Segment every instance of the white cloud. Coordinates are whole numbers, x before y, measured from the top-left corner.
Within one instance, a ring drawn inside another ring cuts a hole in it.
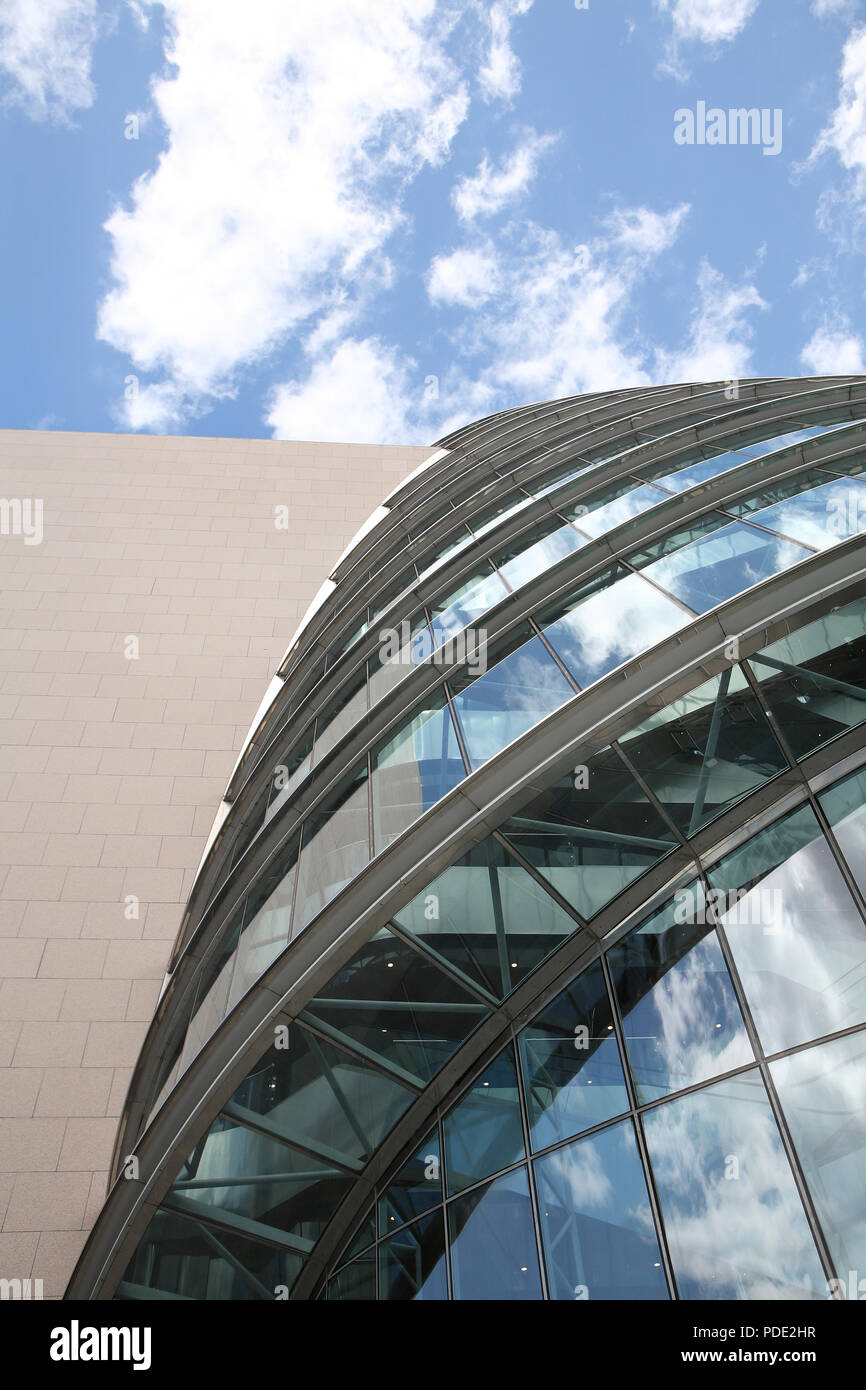
[[[146,13],[140,0],[127,0],[127,7],[130,11],[133,19],[138,28],[144,33],[149,29],[150,16]],[[147,0],[143,1],[147,4]]]
[[[818,19],[833,15],[846,15],[852,11],[855,0],[812,0],[812,12]]]
[[[4,0],[0,16],[0,69],[8,80],[7,101],[22,107],[36,120],[68,121],[72,112],[92,106],[95,94],[91,76],[91,54],[100,26],[96,0]]]
[[[866,169],[866,28],[859,28],[851,34],[844,45],[840,81],[839,101],[828,126],[821,133],[811,153],[812,161],[827,152],[834,152],[846,169],[853,173],[856,191],[863,192]]]
[[[658,378],[670,381],[713,381],[739,378],[750,374],[752,329],[748,317],[749,311],[768,307],[752,284],[733,286],[715,269],[705,262],[699,270],[697,285],[698,299],[692,315],[689,339],[681,348],[673,352],[660,350],[656,356]]]
[[[435,304],[447,304],[477,307],[495,291],[498,277],[498,264],[496,254],[491,246],[481,249],[461,248],[448,255],[441,255],[434,258],[427,276],[427,290],[430,301]]]
[[[685,41],[699,41],[709,45],[729,41],[736,37],[745,26],[757,8],[759,0],[655,0],[661,13],[670,14],[675,38]]]
[[[536,175],[541,155],[555,143],[556,137],[551,135],[540,136],[533,132],[497,167],[493,169],[486,155],[474,175],[463,177],[457,184],[452,195],[452,201],[461,220],[470,221],[479,216],[492,216],[524,193]]]
[[[438,19],[434,0],[394,0],[386,9],[340,0],[317,6],[262,0],[239,13],[235,0],[164,0],[173,73],[154,84],[154,102],[169,136],[156,170],[134,184],[130,208],[117,208],[105,224],[113,242],[112,268],[115,284],[101,306],[98,335],[131,358],[136,370],[162,376],[125,407],[129,423],[154,429],[236,389],[242,367],[260,360],[292,332],[311,331],[322,304],[354,288],[383,258],[382,247],[402,219],[402,187],[424,164],[442,161],[469,103],[458,72],[443,50],[447,21]]]
[[[866,369],[866,354],[862,337],[854,331],[848,319],[841,315],[832,325],[828,320],[817,328],[801,352],[800,359],[804,366],[815,375],[835,375],[862,374]]]
[[[412,394],[411,371],[415,363],[400,360],[396,351],[372,337],[364,340],[349,339],[341,342],[332,355],[320,357],[304,383],[293,381],[279,386],[274,393],[267,421],[277,438],[365,443],[404,442],[414,431],[409,416]]]
[[[519,62],[511,46],[511,27],[514,19],[528,12],[534,0],[496,0],[486,9],[489,26],[489,44],[485,61],[479,72],[479,80],[483,97],[489,101],[496,100],[511,101],[520,90],[521,78]]]

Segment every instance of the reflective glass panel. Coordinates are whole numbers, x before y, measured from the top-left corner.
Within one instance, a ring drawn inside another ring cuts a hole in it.
[[[866,601],[861,598],[829,613],[749,658],[749,663],[795,757],[801,757],[866,719]]]
[[[443,1123],[447,1192],[452,1194],[524,1158],[525,1152],[516,1071],[510,1046],[501,1053],[473,1083],[462,1099],[446,1116]]]
[[[682,889],[672,900],[610,950],[608,958],[639,1103],[646,1103],[755,1060],[731,981],[715,931],[707,919],[702,885],[698,881]]]
[[[866,928],[810,807],[804,807],[764,830],[710,871],[709,878],[716,892],[714,905],[721,918],[763,1046],[771,1053],[866,1020]]]
[[[550,517],[547,522],[534,527],[502,551],[496,553],[492,559],[510,586],[515,589],[532,580],[562,559],[587,543],[570,525],[563,525],[559,517]]]
[[[535,1161],[535,1174],[550,1298],[557,1300],[667,1300],[668,1293],[642,1166],[639,1158],[632,1122],[628,1120],[561,1148]]]
[[[863,1299],[866,1287],[866,1235],[866,1033],[861,1031],[805,1050],[771,1063],[771,1071],[796,1148],[846,1298]],[[856,1271],[852,1292],[849,1271]]]
[[[363,721],[367,711],[366,665],[360,674],[340,689],[339,693],[326,707],[318,717],[316,723],[316,737],[313,752],[316,763],[348,732]]]
[[[817,550],[822,550],[866,529],[866,487],[857,478],[828,482],[809,491],[753,513],[752,521],[780,532]]]
[[[833,828],[834,834],[860,891],[866,894],[866,769],[862,769],[835,784],[820,796],[820,802]]]
[[[228,996],[228,1008],[232,1008],[288,944],[299,837],[297,833],[286,848],[277,854],[253,885],[247,899],[243,927],[235,955],[235,965]]]
[[[600,962],[584,971],[518,1035],[518,1047],[529,1115],[530,1146],[534,1152],[577,1134],[628,1109],[628,1100],[614,1028],[613,1016]]]
[[[379,1248],[379,1261],[380,1299],[396,1301],[440,1301],[448,1299],[447,1282],[444,1216],[441,1210],[407,1227],[382,1243]]]
[[[568,514],[572,517],[579,529],[593,538],[597,538],[635,516],[639,515],[666,500],[666,493],[650,484],[641,484],[632,478],[628,480],[628,490],[616,499],[596,508],[592,507],[591,500],[570,509]]]
[[[451,715],[441,692],[434,692],[421,710],[415,712],[391,740],[374,751],[372,782],[375,850],[378,854],[415,820],[462,780],[466,774]]]
[[[822,1269],[760,1075],[755,1070],[663,1104],[643,1116],[646,1138],[680,1299],[706,1300],[808,1299],[822,1296]]]
[[[578,924],[513,857],[496,837],[487,837],[431,882],[427,888],[396,914],[394,921],[498,998],[502,998],[565,938],[579,929]]]
[[[650,564],[643,572],[648,578],[675,595],[697,613],[702,613],[808,557],[812,552],[792,541],[781,539],[742,522],[733,522],[718,531]]]
[[[502,826],[502,833],[583,918],[589,918],[674,847],[674,831],[664,822],[629,771],[613,750],[607,748],[536,798]]]
[[[329,1301],[374,1301],[376,1297],[376,1249],[373,1248],[342,1269],[328,1282],[327,1297]]]
[[[369,663],[371,704],[378,702],[416,667],[429,658],[433,650],[432,636],[422,614],[417,614],[411,619],[403,619],[397,628],[382,628],[379,632],[379,646]]]
[[[293,936],[298,934],[312,919],[367,863],[370,857],[366,766],[362,764],[347,776],[323,807],[309,816],[304,825],[297,884],[296,902],[293,920]]]
[[[450,1203],[448,1213],[454,1295],[457,1300],[523,1301],[540,1299],[542,1295],[536,1243],[526,1171],[522,1167]]]
[[[474,623],[485,613],[507,595],[508,591],[502,580],[487,564],[462,583],[459,589],[434,604],[431,609],[431,626],[436,646],[442,644],[458,632]]]
[[[689,617],[679,606],[636,574],[629,574],[618,567],[604,579],[585,586],[586,597],[576,597],[563,616],[546,625],[543,615],[539,620],[548,641],[580,686],[585,687],[602,677],[637,653],[649,648],[686,624]]]
[[[575,691],[539,638],[531,635],[531,629],[522,627],[510,636],[504,650],[510,652],[500,658],[502,647],[493,648],[488,656],[493,665],[485,673],[476,677],[461,674],[450,681],[454,706],[473,771],[574,696]]]
[[[627,756],[684,835],[690,836],[735,802],[788,766],[762,709],[739,668],[732,667],[677,700],[622,736],[619,742]]]

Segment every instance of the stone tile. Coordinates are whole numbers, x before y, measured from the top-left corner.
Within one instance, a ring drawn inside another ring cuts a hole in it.
[[[113,1073],[110,1068],[47,1068],[40,1074],[42,1079],[35,1105],[35,1115],[42,1117],[104,1117],[107,1112]]]
[[[42,1118],[14,1118],[4,1120],[0,1128],[0,1172],[27,1173],[54,1172],[57,1166],[67,1120]]]
[[[91,1171],[61,1171],[49,1173],[23,1172],[17,1175],[4,1222],[4,1232],[42,1230],[79,1230],[82,1226],[90,1189]]]

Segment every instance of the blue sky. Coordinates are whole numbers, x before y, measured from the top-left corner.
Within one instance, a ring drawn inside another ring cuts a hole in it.
[[[163,0],[5,0],[0,16],[3,314],[0,426],[426,444],[466,420],[527,401],[639,383],[866,370],[863,309],[866,196],[866,10],[861,0],[587,0],[461,0]],[[738,142],[728,112],[741,108],[766,112],[781,139]],[[715,111],[716,143],[678,143],[679,112]]]

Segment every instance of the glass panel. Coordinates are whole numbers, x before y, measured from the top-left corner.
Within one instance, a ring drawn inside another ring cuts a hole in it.
[[[442,1201],[441,1155],[437,1128],[430,1133],[412,1157],[400,1170],[379,1200],[379,1229],[382,1234],[428,1211]]]
[[[715,930],[708,923],[702,886],[698,880],[680,891],[673,899],[611,949],[608,957],[613,985],[623,1021],[623,1030],[639,1103],[643,1104],[755,1060]]]
[[[587,543],[570,525],[562,525],[560,518],[554,516],[544,525],[533,527],[531,531],[518,538],[505,550],[494,555],[492,559],[510,586],[515,589],[537,577],[562,559]]]
[[[563,616],[545,626],[545,617],[538,619],[549,642],[580,686],[586,687],[637,653],[646,650],[685,625],[689,619],[679,606],[635,574],[629,574],[620,567],[616,567],[583,589],[568,605]]]
[[[521,1168],[448,1204],[454,1298],[461,1301],[474,1300],[522,1301],[542,1299],[542,1292],[531,1206],[526,1171]]]
[[[245,900],[238,907],[227,922],[222,926],[209,954],[203,965],[181,1055],[179,1072],[184,1072],[226,1014],[229,990],[235,966],[235,951],[239,940],[245,909]]]
[[[405,831],[407,827],[461,781],[466,774],[451,715],[442,692],[434,692],[423,708],[415,712],[391,740],[374,751],[372,782],[375,850],[377,854]]]
[[[328,1282],[327,1297],[328,1301],[370,1301],[376,1299],[376,1250],[372,1249],[345,1267]]]
[[[859,1032],[772,1062],[771,1071],[803,1170],[846,1297],[863,1300],[866,1285],[860,1282],[866,1275],[866,1079],[866,1033]],[[855,1272],[852,1290],[851,1271]]]
[[[357,1254],[365,1250],[375,1241],[376,1234],[375,1211],[371,1210],[367,1219],[355,1238],[348,1247],[341,1258],[341,1262],[348,1262]]]
[[[557,1300],[667,1300],[668,1293],[644,1176],[631,1120],[608,1128],[537,1160],[534,1164],[550,1297]]]
[[[243,929],[235,954],[235,964],[228,995],[228,1009],[232,1008],[286,947],[289,941],[293,892],[298,850],[299,836],[295,835],[287,848],[279,853],[253,885],[247,899]]]
[[[717,892],[716,909],[720,915],[764,1049],[771,1053],[866,1020],[866,928],[810,808],[804,807],[766,829],[720,863],[708,876]]]
[[[460,631],[476,622],[479,618],[507,595],[508,590],[498,575],[486,564],[463,582],[458,589],[431,607],[431,624],[435,645],[440,645]]]
[[[378,702],[416,667],[429,658],[433,650],[432,636],[422,613],[418,613],[411,619],[403,619],[398,628],[379,630],[379,647],[369,663],[371,705]]]
[[[629,1107],[611,1009],[601,966],[598,962],[586,969],[519,1034],[518,1045],[529,1115],[531,1150],[540,1150],[624,1112]]]
[[[788,765],[757,700],[738,667],[730,668],[677,700],[619,738],[622,749],[684,835],[689,836]]]
[[[866,769],[862,769],[834,785],[820,796],[819,800],[832,827],[836,838],[858,887],[866,895]]]
[[[826,1296],[822,1270],[760,1075],[756,1071],[719,1082],[703,1090],[663,1104],[644,1115],[646,1138],[680,1298],[704,1300],[807,1299]]]
[[[834,611],[769,646],[749,659],[749,663],[794,755],[802,757],[841,733],[862,723],[866,717],[866,601],[861,598]]]
[[[697,540],[717,532],[728,524],[728,519],[718,511],[710,511],[672,530],[665,532],[662,536],[628,555],[628,562],[637,569],[642,569],[656,561],[672,554]]]
[[[222,1111],[239,1122],[254,1124],[261,1131],[289,1141],[300,1150],[321,1161],[356,1173],[412,1102],[416,1094],[361,1059],[349,1055],[294,1023],[281,1046],[273,1045],[245,1079]]]
[[[442,1301],[448,1298],[445,1246],[444,1213],[439,1211],[409,1226],[381,1244],[379,1248],[380,1270],[380,1300]]]
[[[178,1175],[165,1199],[165,1206],[216,1220],[238,1218],[271,1228],[276,1236],[283,1232],[304,1242],[309,1248],[317,1240],[353,1181],[347,1174],[240,1125],[223,1116],[217,1117]]]
[[[340,690],[339,694],[319,715],[316,722],[316,736],[313,753],[316,763],[338,743],[341,738],[357,725],[363,722],[367,709],[366,666],[352,682]]]
[[[116,1295],[120,1299],[137,1299],[148,1295],[143,1290],[157,1290],[167,1297],[216,1301],[272,1300],[292,1287],[302,1267],[302,1260],[296,1254],[160,1210],[152,1219],[127,1268]]]
[[[665,471],[671,466],[665,463],[655,468],[639,470],[648,478],[652,478],[659,487],[674,493],[680,493],[718,476],[725,472],[742,465],[746,462],[744,455],[733,451],[727,451],[711,458],[689,462],[669,472]]]
[[[370,860],[366,764],[362,764],[347,776],[321,809],[313,813],[304,824],[292,935],[297,935],[312,919]]]
[[[778,538],[742,522],[732,522],[711,536],[697,541],[647,566],[644,572],[648,578],[675,595],[697,613],[702,613],[808,557],[812,552],[793,542]]]
[[[575,770],[576,776],[563,778],[502,825],[502,833],[583,918],[589,918],[673,848],[676,842],[673,830],[664,821],[613,750],[606,749]]]
[[[574,690],[542,642],[527,625],[521,627],[490,652],[491,668],[476,678],[461,674],[450,681],[455,709],[473,771],[574,696]]]
[[[568,514],[580,529],[593,538],[597,538],[635,516],[640,515],[667,499],[666,493],[650,484],[639,484],[635,479],[628,479],[628,490],[617,498],[593,509],[591,499],[570,509]]]
[[[831,481],[810,491],[755,512],[751,520],[778,531],[817,550],[823,550],[866,529],[866,487],[857,479]]]
[[[532,504],[534,497],[520,493],[513,500],[506,502],[497,502],[493,507],[488,506],[470,522],[474,534],[479,539],[493,530],[508,518],[516,514]]]
[[[473,1083],[462,1099],[444,1118],[444,1134],[447,1193],[452,1194],[526,1157],[519,1102],[517,1077],[512,1051],[508,1046]]]
[[[290,799],[295,789],[311,769],[312,731],[310,730],[298,744],[293,746],[283,762],[277,763],[274,769],[273,779],[269,785],[270,797],[264,823],[269,823],[282,809]]]
[[[724,503],[725,510],[741,517],[751,516],[760,511],[797,496],[802,493],[828,483],[827,475],[815,469],[809,469],[765,485],[758,490],[743,498]]]
[[[429,884],[427,888],[396,914],[394,921],[498,998],[502,998],[563,940],[579,929],[578,924],[492,836],[475,846]]]
[[[308,1005],[303,1016],[340,1034],[334,1040],[376,1055],[399,1068],[407,1081],[426,1085],[489,1012],[433,963],[391,932],[383,931],[364,944]]]

